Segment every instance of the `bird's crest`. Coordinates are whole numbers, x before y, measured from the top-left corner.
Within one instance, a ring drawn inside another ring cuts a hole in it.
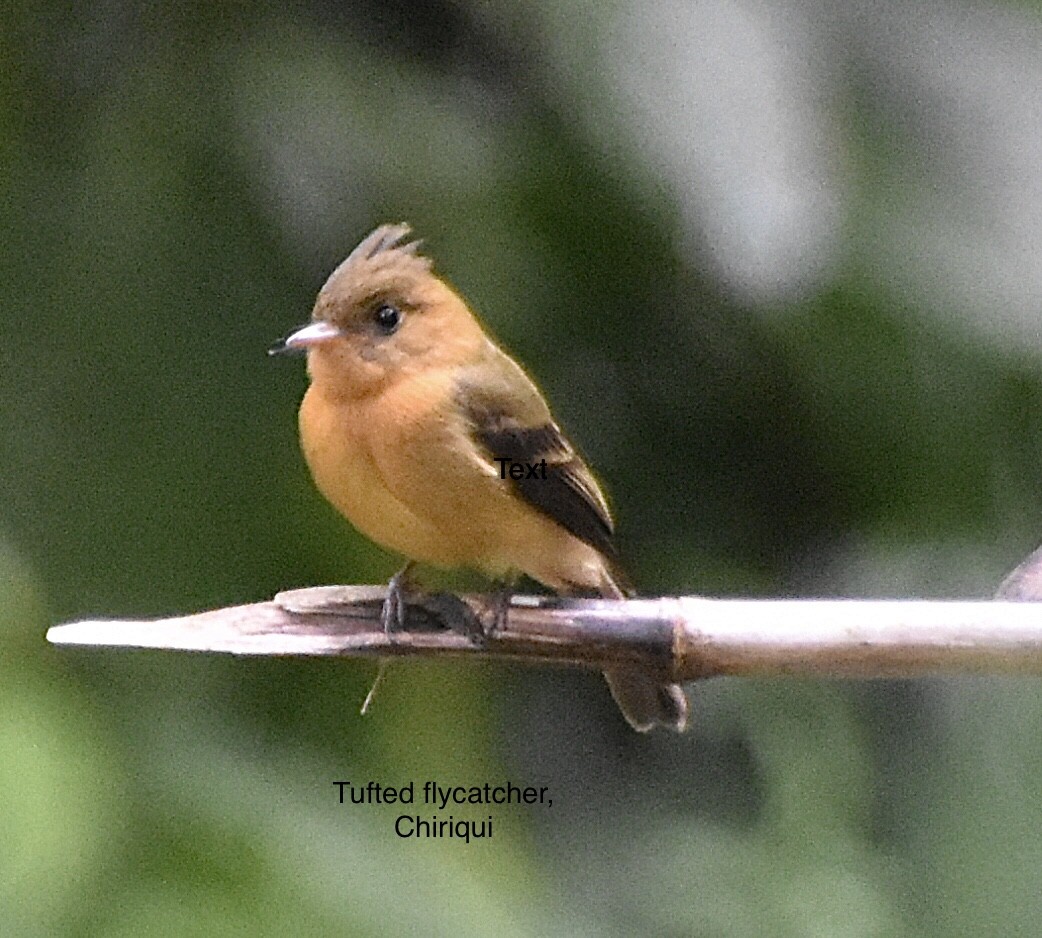
[[[379,226],[361,241],[348,257],[348,261],[364,259],[373,259],[376,255],[388,252],[399,252],[415,255],[422,241],[417,240],[402,244],[412,230],[409,224],[404,222],[397,224],[387,224]]]
[[[430,271],[432,260],[419,253],[422,240],[406,240],[412,231],[411,226],[406,223],[380,225],[359,243],[335,272],[334,276],[342,270],[365,268],[368,272],[394,267],[412,270],[417,273]]]

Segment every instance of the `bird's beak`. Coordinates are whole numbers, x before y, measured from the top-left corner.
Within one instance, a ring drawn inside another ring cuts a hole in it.
[[[326,321],[317,320],[295,331],[285,338],[280,340],[268,349],[268,355],[285,354],[300,351],[306,351],[311,347],[339,337],[343,335],[342,331],[336,326]]]

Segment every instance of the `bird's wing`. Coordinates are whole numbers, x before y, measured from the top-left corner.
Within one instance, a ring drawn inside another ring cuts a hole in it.
[[[506,479],[522,499],[597,550],[615,565],[618,561],[613,539],[614,530],[609,508],[599,486],[581,457],[561,432],[538,390],[520,367],[504,353],[492,346],[496,361],[462,372],[456,384],[457,402],[465,415],[471,435],[497,476],[500,472],[499,458],[534,466],[545,459],[545,477]]]

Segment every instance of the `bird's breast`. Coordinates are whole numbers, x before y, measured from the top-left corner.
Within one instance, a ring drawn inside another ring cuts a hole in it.
[[[473,501],[476,470],[466,468],[456,440],[463,431],[452,425],[450,402],[436,385],[407,387],[360,399],[332,400],[313,383],[302,401],[300,413],[301,444],[307,464],[320,492],[354,527],[381,546],[411,559],[440,566],[472,565],[482,546],[475,525]]]
[[[603,577],[603,563],[598,553],[523,500],[479,450],[462,415],[454,404],[451,377],[431,374],[422,381],[404,382],[380,394],[358,399],[331,399],[313,382],[300,407],[300,429],[303,452],[317,487],[333,506],[362,533],[381,546],[412,560],[444,567],[471,567],[497,577],[516,569],[558,589],[568,583],[596,587]]]

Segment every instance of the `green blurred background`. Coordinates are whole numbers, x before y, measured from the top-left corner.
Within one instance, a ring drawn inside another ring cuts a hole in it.
[[[439,265],[538,380],[613,495],[623,552],[642,593],[982,597],[1042,538],[1042,133],[1042,13],[1036,3],[574,2],[483,3],[472,0],[309,2],[40,4],[15,0],[0,22],[0,935],[453,935],[930,936],[1035,933],[1042,909],[1042,699],[1037,681],[969,678],[905,682],[718,681],[690,688],[694,728],[684,737],[630,733],[597,675],[458,663],[395,665],[368,717],[357,714],[374,668],[345,660],[269,660],[48,647],[47,625],[84,616],[153,616],[258,600],[295,585],[385,581],[397,562],[357,536],[314,492],[298,451],[294,414],[306,381],[301,363],[267,360],[267,345],[304,320],[327,273],[377,222],[410,220]],[[553,807],[495,809],[492,841],[398,840],[395,808],[339,806],[334,780],[548,785]]]

